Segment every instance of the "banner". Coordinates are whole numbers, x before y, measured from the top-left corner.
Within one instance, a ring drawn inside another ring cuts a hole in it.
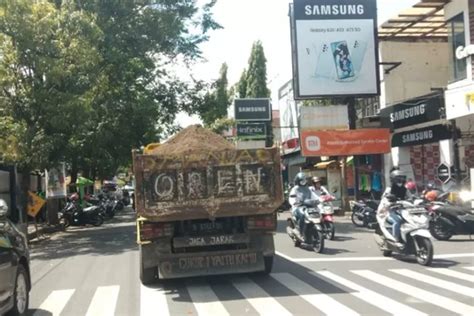
[[[270,99],[266,98],[252,99],[235,99],[234,103],[235,113],[235,121],[271,121],[271,106]]]
[[[300,99],[327,96],[356,95],[362,96],[379,95],[379,78],[377,32],[377,13],[376,0],[294,0],[294,4],[290,12],[292,30],[293,62],[293,76],[295,80],[295,98]]]
[[[53,198],[65,198],[67,195],[65,176],[65,168],[64,164],[61,164],[57,167],[46,170],[46,186],[47,184],[46,196],[48,199]]]
[[[302,155],[306,157],[311,156],[346,156],[357,155],[380,154],[388,153],[391,151],[390,142],[390,133],[389,129],[357,129],[359,130],[337,131],[301,131]]]
[[[347,105],[333,105],[331,106],[305,106],[301,107],[300,114],[300,128],[303,130],[349,130],[348,110]]]
[[[418,129],[414,129],[407,131],[393,134],[392,139],[392,147],[397,147],[412,146],[437,142],[441,140],[452,139],[452,133],[449,127],[445,125],[440,124]]]
[[[28,215],[32,217],[36,217],[36,216],[46,202],[46,200],[45,200],[36,194],[30,191],[28,191],[28,200],[27,211]]]

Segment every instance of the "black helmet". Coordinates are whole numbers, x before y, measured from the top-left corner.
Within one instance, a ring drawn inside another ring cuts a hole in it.
[[[300,173],[296,174],[295,179],[294,178],[295,185],[301,186],[305,186],[307,183],[307,178],[304,172],[298,172]]]
[[[392,186],[394,186],[396,185],[400,187],[404,186],[406,182],[407,178],[407,176],[401,171],[397,169],[395,170],[393,170],[390,174],[390,181]]]

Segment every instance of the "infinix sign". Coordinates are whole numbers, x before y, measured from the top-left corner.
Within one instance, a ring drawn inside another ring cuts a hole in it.
[[[469,45],[465,47],[463,46],[461,46],[457,47],[455,54],[456,54],[456,58],[460,60],[463,59],[464,59],[472,55],[474,55],[474,45]]]
[[[305,5],[305,14],[309,16],[332,15],[363,15],[365,11],[364,6],[360,4],[361,5]]]

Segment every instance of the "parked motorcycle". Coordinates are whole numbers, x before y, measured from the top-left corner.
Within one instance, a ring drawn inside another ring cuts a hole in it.
[[[469,207],[452,206],[446,203],[434,202],[428,207],[432,218],[430,223],[429,230],[432,236],[439,240],[449,240],[453,235],[474,234],[474,210]]]
[[[350,201],[350,205],[352,212],[351,219],[353,223],[356,227],[369,227],[373,226],[373,224],[377,222],[376,215],[377,209],[380,201],[374,200],[368,200],[364,201],[362,200],[360,201]]]
[[[68,201],[66,205],[62,210],[58,212],[59,221],[61,225],[65,228],[72,226],[84,226],[88,224],[95,226],[102,226],[104,219],[100,212],[100,207],[94,206],[87,207],[83,209],[73,201]]]
[[[399,243],[395,240],[391,233],[391,225],[383,218],[377,216],[377,222],[374,235],[376,242],[382,251],[384,256],[390,256],[394,251],[403,255],[415,255],[418,263],[425,266],[429,266],[432,261],[434,252],[430,232],[428,231],[430,218],[425,208],[416,206],[406,200],[394,203],[391,207],[391,212],[396,212],[402,217],[401,232],[401,239]],[[396,245],[401,244],[401,246]]]
[[[334,212],[334,207],[332,202],[335,198],[330,195],[321,195],[319,203],[317,206],[319,210],[322,215],[321,224],[325,238],[327,239],[334,240],[335,236]]]
[[[321,215],[317,207],[313,205],[304,203],[301,207],[303,211],[304,215],[304,226],[301,238],[297,231],[299,228],[298,222],[294,215],[287,219],[288,226],[287,227],[287,232],[290,237],[293,241],[296,247],[300,247],[304,249],[309,249],[313,250],[318,253],[321,253],[324,249],[324,236],[323,229],[321,225]]]

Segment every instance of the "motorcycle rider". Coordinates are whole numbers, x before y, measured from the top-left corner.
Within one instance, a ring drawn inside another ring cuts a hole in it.
[[[314,198],[310,189],[308,185],[307,177],[304,172],[299,172],[295,177],[294,181],[295,185],[290,192],[289,198],[289,202],[292,208],[292,212],[298,224],[298,230],[296,230],[299,238],[302,238],[303,234],[304,224],[304,218],[305,216],[301,206],[311,204],[316,204],[317,202]]]
[[[315,176],[313,177],[312,178],[312,184],[313,184],[310,188],[311,192],[316,196],[316,199],[319,199],[321,195],[330,195],[328,191],[325,187],[321,185],[321,178]]]
[[[403,247],[403,245],[400,241],[400,230],[402,219],[396,212],[390,211],[390,207],[394,200],[405,200],[411,198],[411,193],[405,186],[407,178],[405,174],[397,168],[393,168],[390,174],[390,187],[387,187],[383,195],[379,206],[377,210],[377,216],[381,218],[385,218],[388,216],[387,220],[392,226],[392,235],[394,238],[398,247]]]

